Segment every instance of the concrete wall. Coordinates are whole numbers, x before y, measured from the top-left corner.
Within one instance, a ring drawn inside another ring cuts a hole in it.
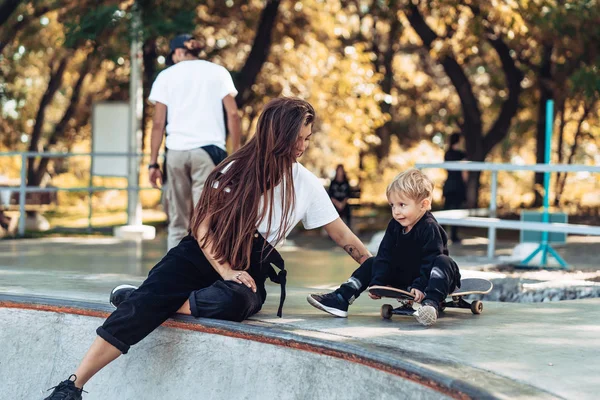
[[[321,354],[243,339],[182,329],[161,327],[100,373],[85,386],[84,400],[107,399],[158,399],[262,399],[441,399],[447,397],[429,388],[403,378],[368,366]],[[0,399],[43,399],[49,392],[43,391],[69,376],[95,337],[94,329],[102,323],[102,318],[52,312],[0,307]]]

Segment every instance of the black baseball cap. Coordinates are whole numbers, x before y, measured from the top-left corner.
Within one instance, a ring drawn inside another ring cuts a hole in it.
[[[174,64],[172,57],[176,49],[181,48],[186,48],[185,43],[193,39],[193,36],[190,34],[180,34],[170,41],[170,52],[166,59],[166,64],[170,66]]]

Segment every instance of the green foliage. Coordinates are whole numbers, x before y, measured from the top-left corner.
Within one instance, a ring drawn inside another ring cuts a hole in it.
[[[77,49],[87,41],[96,41],[101,34],[107,29],[113,28],[121,21],[123,12],[119,10],[115,4],[111,6],[100,6],[87,12],[83,15],[77,16],[64,22],[65,32],[65,40],[64,44],[66,48],[73,49]]]
[[[459,129],[464,120],[462,105],[455,88],[439,64],[440,57],[451,52],[468,79],[481,110],[483,131],[487,131],[497,118],[508,93],[501,63],[488,38],[490,30],[503,39],[524,76],[519,110],[509,130],[509,135],[487,158],[491,161],[534,160],[536,123],[540,83],[549,84],[557,95],[556,103],[565,104],[564,144],[560,150],[567,155],[575,142],[574,161],[591,163],[598,154],[598,104],[591,101],[600,97],[599,53],[600,33],[600,9],[593,0],[576,0],[560,3],[552,0],[470,2],[455,0],[434,0],[417,2],[429,26],[440,36],[427,51],[406,18],[406,9],[414,0],[378,0],[340,1],[307,0],[281,3],[268,56],[252,89],[252,96],[242,109],[244,132],[251,135],[262,106],[276,96],[300,96],[312,102],[319,114],[313,143],[303,162],[323,177],[331,176],[335,164],[344,162],[352,178],[363,178],[363,193],[379,200],[386,180],[416,161],[441,161],[445,136]],[[0,42],[8,42],[0,57],[0,128],[4,150],[23,150],[38,115],[40,102],[59,60],[68,60],[62,84],[47,108],[41,143],[42,148],[69,105],[73,88],[88,57],[94,61],[91,73],[86,78],[80,102],[64,136],[47,150],[89,150],[91,104],[99,101],[128,99],[129,37],[133,1],[43,0],[23,2],[2,28]],[[168,42],[176,33],[191,32],[205,44],[203,57],[226,67],[237,77],[249,56],[265,0],[206,1],[186,0],[138,0],[144,41],[152,41],[156,46],[154,65],[162,68],[157,58],[168,54]],[[552,79],[548,82],[541,81],[539,71],[544,46],[552,46]],[[391,134],[388,156],[380,160],[373,153],[383,141],[379,128],[386,124]],[[391,87],[384,90],[387,72],[391,72]],[[390,34],[393,24],[400,21],[396,36]],[[388,50],[392,51],[390,66],[385,63]],[[594,106],[586,116],[581,110]],[[477,15],[472,5],[480,7]]]
[[[600,71],[598,66],[600,65],[600,58],[597,58],[593,66],[588,65],[581,68],[574,72],[570,78],[571,84],[571,94],[582,93],[586,99],[596,99],[600,97]]]
[[[191,32],[195,29],[198,23],[195,10],[199,2],[189,0],[167,1],[141,0],[137,2],[141,13],[143,29],[143,38],[169,37],[175,34]]]

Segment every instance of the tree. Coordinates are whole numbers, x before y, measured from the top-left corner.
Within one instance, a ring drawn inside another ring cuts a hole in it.
[[[452,46],[446,42],[451,40],[457,29],[453,26],[445,26],[446,36],[442,37],[431,28],[426,21],[418,5],[411,3],[407,6],[406,15],[411,26],[419,36],[424,46],[431,52],[436,45],[440,49],[434,54],[448,76],[456,90],[460,100],[463,113],[462,132],[466,140],[466,148],[467,158],[472,161],[484,161],[489,152],[506,136],[512,120],[518,110],[523,74],[516,66],[509,49],[499,32],[494,29],[484,11],[473,5],[467,6],[474,18],[481,18],[480,24],[484,27],[483,35],[499,57],[506,82],[508,97],[502,103],[500,112],[489,129],[484,133],[481,108],[470,81],[465,71],[464,66],[459,63]],[[480,173],[472,171],[469,175],[469,179],[467,187],[467,201],[470,207],[476,207],[478,198]]]
[[[262,12],[252,47],[244,65],[236,76],[236,87],[239,93],[236,99],[238,107],[242,107],[248,101],[252,94],[252,87],[255,83],[264,63],[266,62],[271,48],[273,28],[276,20],[280,3],[280,0],[267,0],[265,7]]]
[[[513,2],[497,10],[494,19],[496,23],[504,26],[512,35],[510,43],[519,64],[528,72],[535,84],[535,104],[529,105],[537,109],[535,132],[536,148],[536,163],[544,163],[546,144],[546,102],[551,99],[555,100],[555,114],[563,119],[559,124],[559,129],[564,129],[565,117],[563,107],[570,102],[568,98],[573,96],[580,99],[585,87],[573,85],[572,79],[582,67],[597,65],[597,44],[600,39],[600,12],[595,2],[589,0],[559,1],[540,0],[527,2]],[[535,196],[534,205],[539,206],[542,200],[543,173],[537,173],[533,185]],[[562,152],[559,145],[558,155]]]
[[[58,143],[60,139],[64,135],[71,120],[74,116],[79,103],[85,78],[95,63],[95,59],[98,55],[101,44],[101,39],[109,36],[117,21],[116,17],[117,7],[103,6],[91,10],[81,16],[65,22],[66,32],[64,40],[64,49],[60,49],[56,52],[55,59],[50,68],[51,72],[47,87],[40,101],[30,137],[28,151],[48,150]],[[69,62],[78,50],[85,47],[88,42],[94,43],[91,51],[85,55],[78,72],[78,77],[72,90],[68,104],[59,121],[42,142],[47,111],[57,92],[63,86],[63,79]],[[38,161],[34,158],[28,158],[27,181],[27,186],[39,186],[47,170],[49,161],[48,157],[43,157]]]
[[[3,0],[0,4],[0,26],[2,26],[10,17],[22,1],[20,0]]]
[[[559,107],[559,119],[557,153],[557,162],[571,164],[575,161],[582,144],[586,138],[590,143],[595,143],[596,139],[590,131],[589,126],[598,124],[598,114],[594,115],[600,96],[600,74],[596,66],[583,66],[570,77],[568,96],[564,96]],[[568,173],[556,173],[554,206],[559,206],[565,189]],[[569,122],[575,122],[575,128],[572,132],[572,141],[569,145],[565,137],[566,126]],[[567,120],[567,103],[572,105],[570,114],[572,119]],[[598,65],[599,59],[594,65]]]

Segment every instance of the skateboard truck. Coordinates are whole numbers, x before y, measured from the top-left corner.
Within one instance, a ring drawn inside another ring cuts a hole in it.
[[[440,307],[440,311],[444,311],[445,308],[453,308],[470,309],[473,314],[481,314],[483,310],[483,304],[480,300],[476,300],[470,303],[461,296],[452,296],[452,300],[442,302]]]
[[[411,316],[416,312],[410,303],[406,303],[394,309],[393,306],[389,304],[382,305],[381,310],[381,317],[384,319],[390,319],[394,315],[398,315]]]

